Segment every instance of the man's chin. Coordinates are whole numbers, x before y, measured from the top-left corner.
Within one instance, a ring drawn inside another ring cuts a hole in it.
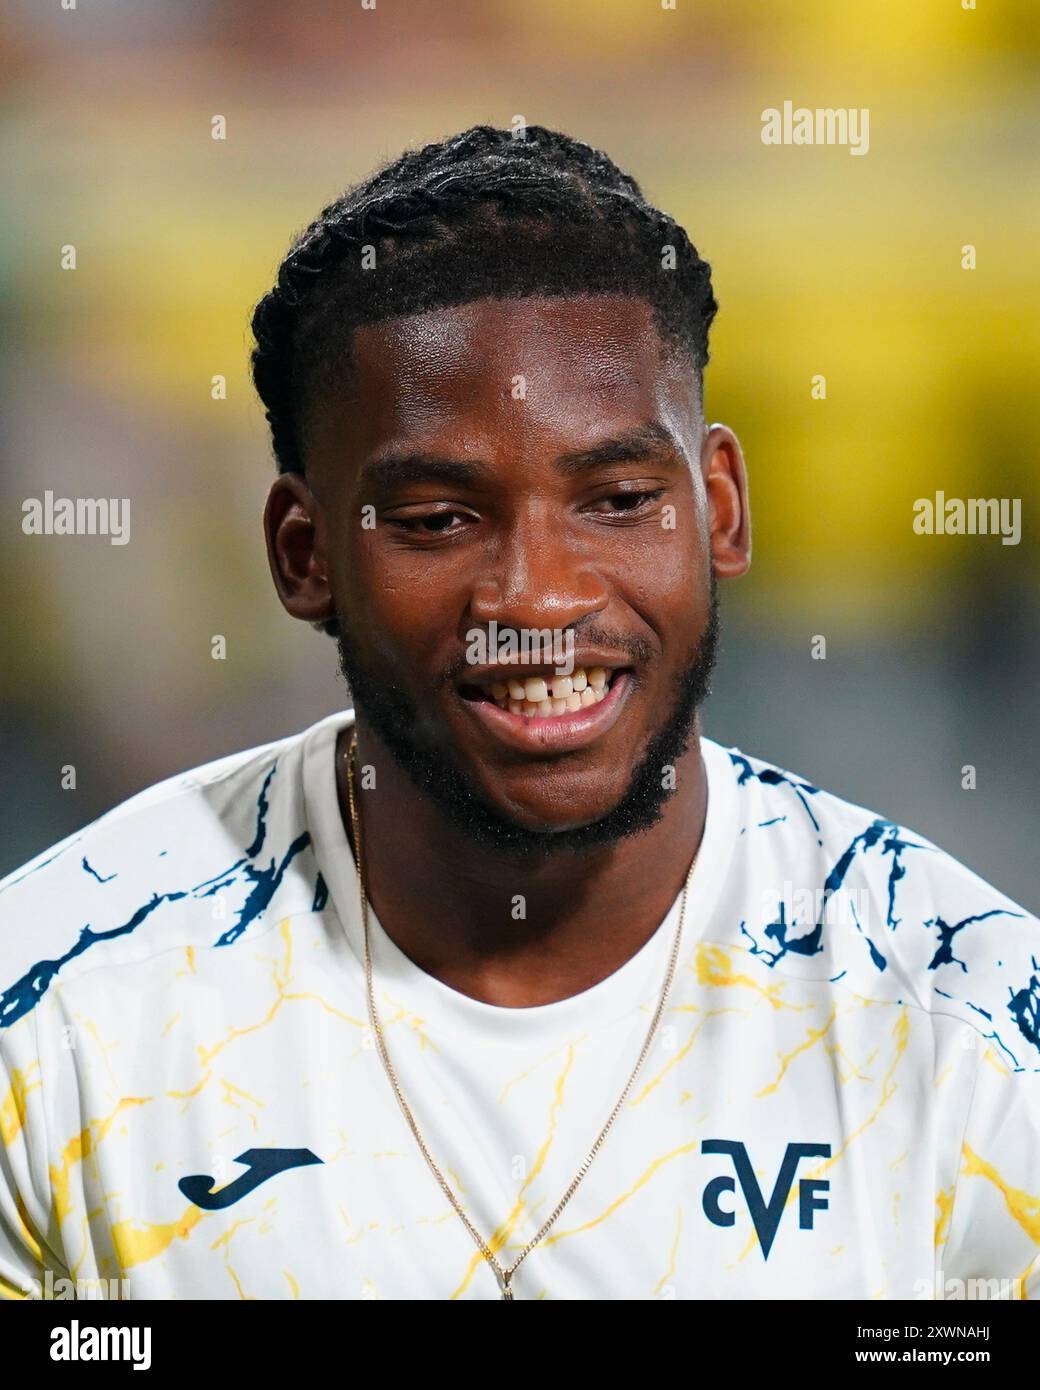
[[[417,721],[393,703],[404,698],[399,692],[371,691],[363,677],[352,685],[357,712],[416,787],[469,842],[497,855],[529,861],[551,855],[605,848],[657,825],[673,792],[661,769],[679,759],[695,726],[696,708],[687,707],[650,741],[643,756],[634,766],[628,758],[624,778],[616,760],[606,769],[585,765],[580,773],[550,770],[545,763],[499,770],[462,767],[444,746],[416,738]]]
[[[496,839],[501,839],[504,833],[507,837],[528,838],[547,847],[562,847],[570,837],[580,836],[591,831],[595,826],[615,812],[621,799],[613,805],[570,811],[566,815],[529,808],[520,809],[488,801],[484,803],[485,816],[489,822],[496,822],[501,829],[496,834]],[[471,823],[467,820],[467,830]]]
[[[619,765],[615,760],[607,769],[586,764],[579,774],[561,767],[552,767],[545,764],[510,769],[500,775],[494,770],[475,768],[461,779],[475,789],[475,800],[482,804],[490,816],[522,833],[558,837],[593,826],[617,811],[632,784],[637,767],[626,763],[624,777],[619,776]]]
[[[452,754],[443,744],[432,745],[400,738],[401,724],[388,725],[354,695],[358,716],[374,732],[417,789],[442,812],[446,820],[466,839],[488,850],[508,856],[530,858],[612,842],[631,830],[603,834],[630,789],[631,778],[617,785],[617,767],[611,767],[610,787],[601,778],[592,795],[581,795],[571,775],[547,772],[544,764],[500,773],[498,769],[470,768],[465,759]],[[582,780],[595,782],[592,769],[586,769]]]

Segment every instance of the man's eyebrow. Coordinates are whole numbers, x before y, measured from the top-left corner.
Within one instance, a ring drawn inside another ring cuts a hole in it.
[[[367,461],[361,468],[361,482],[368,487],[378,489],[429,482],[460,486],[473,486],[487,478],[487,465],[474,461],[412,451],[390,451]],[[554,460],[554,467],[563,477],[571,477],[592,469],[617,463],[636,462],[647,458],[682,455],[678,444],[665,427],[656,422],[649,423],[603,440],[590,447],[566,452]]]
[[[485,474],[484,468],[475,462],[416,452],[391,452],[367,461],[361,469],[361,481],[367,486],[379,489],[424,482],[435,482],[464,486],[476,484]]]
[[[682,457],[682,452],[677,442],[665,427],[656,422],[649,423],[604,440],[589,448],[567,452],[556,459],[554,466],[561,474],[568,477],[599,467],[617,463],[637,462],[649,458],[661,458],[666,455]]]

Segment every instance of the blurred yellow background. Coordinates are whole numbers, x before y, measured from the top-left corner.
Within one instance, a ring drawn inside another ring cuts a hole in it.
[[[678,0],[673,11],[652,0],[381,0],[369,11],[359,1],[79,0],[76,9],[24,4],[0,17],[0,143],[7,174],[0,247],[3,515],[0,572],[13,621],[0,673],[5,771],[3,872],[159,777],[292,731],[345,702],[332,643],[281,614],[266,571],[259,517],[273,469],[265,423],[248,376],[249,318],[295,232],[346,186],[389,156],[479,122],[550,124],[604,148],[683,224],[713,269],[719,307],[707,380],[707,415],[736,429],[750,465],[755,543],[753,574],[724,592],[724,651],[706,730],[920,830],[1035,909],[1040,604],[1037,541],[1040,326],[1039,11],[1035,4],[942,0]],[[21,503],[49,489],[57,496],[130,497],[132,540],[23,535]],[[1022,499],[1022,541],[914,534],[912,502],[935,494]],[[793,105],[870,109],[870,152],[762,144],[762,111]],[[211,399],[213,375],[227,376],[228,400]],[[209,657],[215,633],[227,637],[227,661]],[[827,661],[810,658],[813,636],[827,636]],[[61,790],[61,767],[77,767],[77,789]],[[961,768],[977,767],[977,790],[962,790]],[[60,269],[64,245],[76,246],[76,270]],[[815,373],[826,376],[827,400],[810,396]],[[211,139],[213,116],[226,117],[227,140]],[[977,269],[962,270],[963,245],[976,247]]]

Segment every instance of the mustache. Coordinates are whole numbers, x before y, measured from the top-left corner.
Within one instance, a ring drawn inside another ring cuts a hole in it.
[[[569,631],[573,634],[575,648],[582,644],[626,656],[634,666],[651,660],[655,654],[655,646],[645,637],[627,634],[598,625],[591,615],[560,631],[561,635]],[[440,681],[447,685],[454,685],[469,668],[465,653],[461,652],[447,667]],[[506,626],[499,624],[500,634],[509,630]]]

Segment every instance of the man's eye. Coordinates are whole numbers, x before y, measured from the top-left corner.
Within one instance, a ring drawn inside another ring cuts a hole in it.
[[[389,524],[401,528],[414,534],[427,535],[440,535],[459,529],[453,522],[463,520],[463,513],[448,511],[440,511],[411,516],[392,516],[385,519]]]
[[[660,497],[664,491],[663,487],[655,490],[639,491],[628,491],[602,498],[596,507],[609,512],[629,513],[637,511],[649,505]]]

